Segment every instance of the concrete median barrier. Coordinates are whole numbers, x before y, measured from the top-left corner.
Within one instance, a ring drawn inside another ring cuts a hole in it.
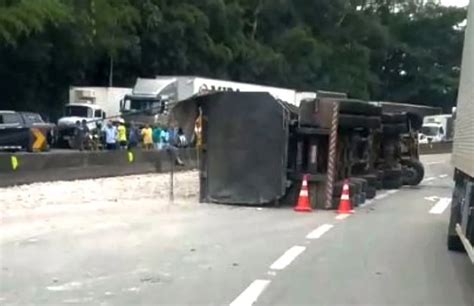
[[[437,143],[421,144],[419,146],[419,150],[420,154],[424,155],[431,154],[437,154],[452,153],[453,147],[453,143],[454,142],[451,141],[447,142],[441,142]]]
[[[52,181],[86,179],[105,177],[168,172],[172,170],[173,157],[166,151],[153,151],[133,150],[130,155],[128,151],[100,152],[82,152],[23,154],[0,154],[0,187],[4,187],[23,184]],[[177,152],[184,162],[185,166],[174,166],[174,170],[178,171],[195,169],[197,164],[196,155],[196,150],[192,149],[181,149]]]

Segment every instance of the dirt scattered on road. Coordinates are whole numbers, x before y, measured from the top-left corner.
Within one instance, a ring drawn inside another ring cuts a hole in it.
[[[96,231],[113,230],[125,230],[129,227],[129,223],[142,217],[159,213],[196,207],[198,203],[199,184],[197,171],[174,173],[174,201],[170,202],[170,174],[153,174],[84,180],[41,183],[4,188],[0,188],[0,230],[2,234],[0,242],[15,241],[19,243],[42,243],[41,235],[61,229],[66,229],[70,232],[79,235],[85,235]]]
[[[120,203],[130,201],[150,200],[149,199],[166,201],[169,197],[170,185],[170,174],[152,174],[150,175],[142,175],[118,177],[84,180],[41,183],[4,188],[0,188],[0,199],[2,199],[2,204],[0,209],[3,211],[14,209],[25,208],[31,209],[51,205],[105,203],[103,202]],[[196,200],[198,193],[198,175],[196,171],[176,173],[174,177],[175,200]]]

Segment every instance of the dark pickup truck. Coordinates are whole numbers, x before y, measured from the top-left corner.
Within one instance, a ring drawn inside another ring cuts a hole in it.
[[[46,123],[39,114],[28,112],[0,111],[0,150],[25,150],[31,152],[36,152],[49,150],[50,146],[54,143],[56,127],[54,124]]]

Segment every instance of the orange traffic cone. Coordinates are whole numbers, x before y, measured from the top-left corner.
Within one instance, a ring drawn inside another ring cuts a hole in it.
[[[354,213],[350,199],[349,184],[347,178],[344,182],[343,188],[340,201],[339,207],[337,211],[338,214],[350,214]]]
[[[308,188],[307,175],[304,175],[302,185],[298,199],[297,205],[294,209],[295,211],[300,212],[311,212],[312,210],[309,200]]]

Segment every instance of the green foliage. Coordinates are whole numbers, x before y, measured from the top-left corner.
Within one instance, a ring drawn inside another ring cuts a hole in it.
[[[57,25],[63,21],[68,17],[67,7],[59,0],[26,0],[12,1],[0,1],[0,42],[14,44],[19,36],[28,36],[34,33],[42,32],[47,24]]]
[[[150,0],[0,0],[0,89],[2,95],[0,108],[31,109],[55,116],[59,115],[70,85],[107,85],[112,67],[114,74],[114,86],[132,86],[136,76],[151,77],[158,75],[198,75],[307,90],[333,90],[346,92],[354,97],[417,103],[441,106],[448,108],[455,103],[464,30],[458,27],[466,17],[466,9],[442,7],[413,0]]]

